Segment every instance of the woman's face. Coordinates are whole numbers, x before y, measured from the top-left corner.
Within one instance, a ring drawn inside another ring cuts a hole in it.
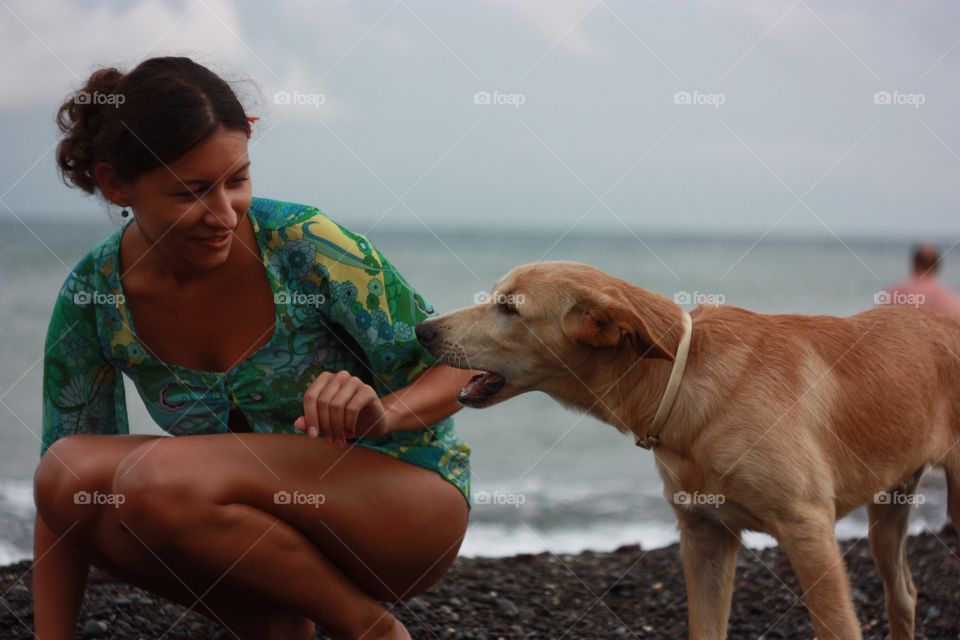
[[[221,127],[217,132],[175,162],[155,169],[141,176],[129,190],[129,201],[134,211],[135,221],[155,258],[175,271],[208,270],[225,262],[236,239],[233,233],[251,204],[252,194],[246,132]]]

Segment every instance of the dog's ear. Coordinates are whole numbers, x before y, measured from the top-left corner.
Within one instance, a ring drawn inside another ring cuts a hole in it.
[[[572,341],[594,347],[619,347],[632,343],[640,356],[674,361],[674,355],[665,346],[661,337],[654,336],[647,322],[632,308],[606,295],[580,300],[567,313],[563,320],[563,329],[566,336]]]

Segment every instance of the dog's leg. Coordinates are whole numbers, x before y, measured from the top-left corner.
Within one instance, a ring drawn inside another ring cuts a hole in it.
[[[861,629],[854,609],[847,572],[835,537],[834,526],[833,505],[817,509],[811,509],[791,519],[789,523],[777,522],[776,535],[782,548],[786,553],[803,589],[803,598],[811,616],[818,640],[862,640]]]
[[[868,505],[870,524],[869,543],[871,552],[884,584],[885,604],[890,627],[891,640],[914,640],[916,589],[912,580],[906,554],[906,536],[911,504],[905,498],[913,495],[922,473],[918,472],[902,485],[889,503]]]
[[[946,474],[948,493],[948,512],[955,530],[960,534],[960,454],[953,456],[952,460],[943,465]]]
[[[681,538],[680,549],[685,578],[688,601],[688,617],[689,637],[698,639],[723,639],[727,637],[727,627],[731,605],[737,552],[740,546],[739,532],[732,531],[718,522],[697,517],[678,508],[677,512]]]

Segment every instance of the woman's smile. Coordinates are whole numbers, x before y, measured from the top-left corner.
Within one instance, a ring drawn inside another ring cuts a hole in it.
[[[209,248],[218,251],[229,246],[234,232],[226,232],[218,235],[208,235],[200,237],[193,237],[192,239],[197,241]]]

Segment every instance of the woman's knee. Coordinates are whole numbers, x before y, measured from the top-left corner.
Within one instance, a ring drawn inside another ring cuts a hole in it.
[[[37,511],[49,527],[56,533],[62,533],[69,528],[93,519],[96,514],[96,507],[102,502],[111,498],[104,490],[109,488],[112,469],[105,469],[104,461],[96,455],[96,436],[74,435],[58,439],[47,449],[36,468],[34,476],[34,499]]]

